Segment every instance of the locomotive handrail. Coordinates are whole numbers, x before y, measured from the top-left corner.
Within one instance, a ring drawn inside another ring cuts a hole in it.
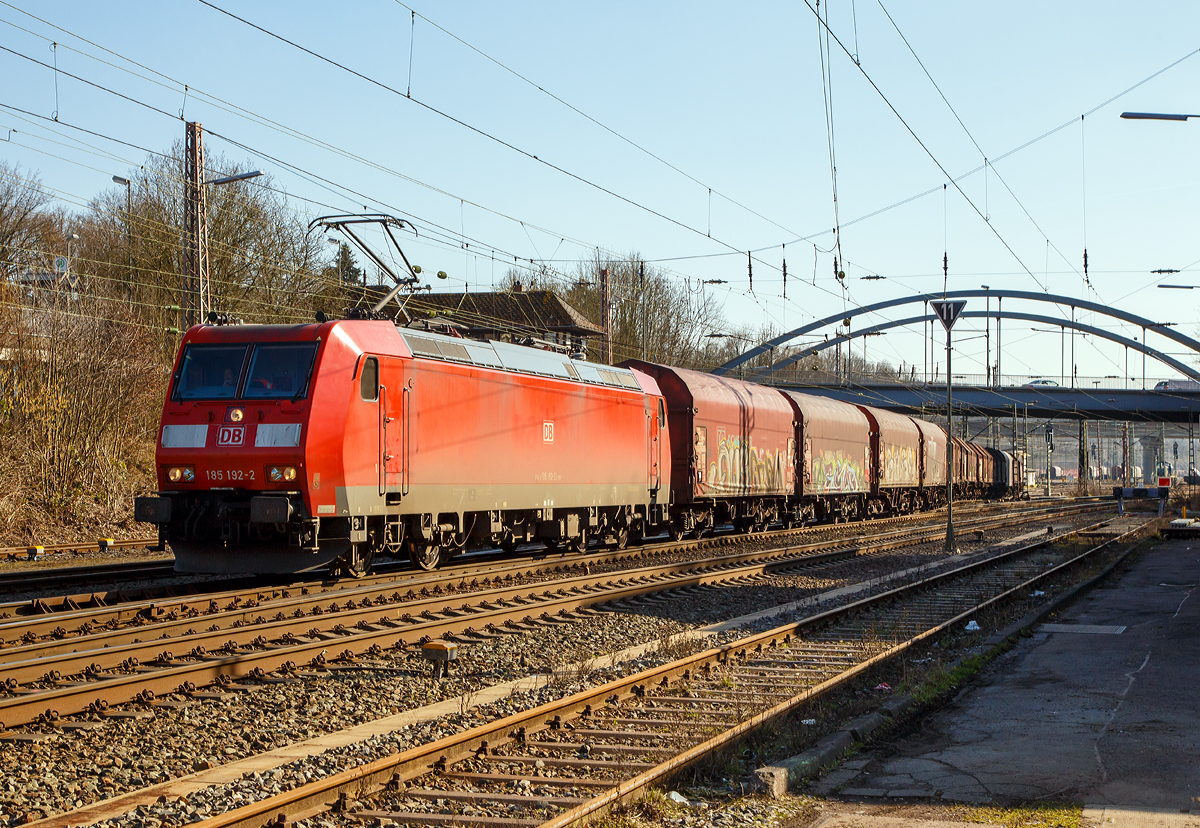
[[[411,453],[411,427],[412,389],[410,385],[406,385],[402,389],[401,399],[403,422],[402,436],[403,448],[403,465],[401,471],[401,497],[409,494],[409,476]]]
[[[378,494],[382,497],[386,497],[387,489],[387,462],[389,458],[387,436],[389,418],[387,414],[387,387],[381,383],[379,387],[379,412],[381,431],[379,438],[379,457],[380,461]]]

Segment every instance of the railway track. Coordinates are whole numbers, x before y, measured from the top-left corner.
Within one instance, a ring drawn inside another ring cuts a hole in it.
[[[140,611],[157,612],[182,596],[196,596],[193,606],[202,603],[199,597],[210,594],[221,603],[261,601],[263,596],[290,590],[326,591],[345,588],[345,584],[368,584],[399,577],[416,586],[458,578],[485,578],[513,567],[498,552],[470,555],[471,562],[448,566],[434,573],[411,572],[405,563],[380,561],[370,577],[348,582],[321,570],[305,578],[284,580],[249,576],[216,579],[174,575],[170,558],[84,566],[0,571],[0,593],[31,593],[31,598],[0,603],[0,619],[74,612],[82,607],[115,609],[119,605],[141,603]],[[699,541],[651,542],[624,550],[598,551],[590,555],[525,548],[522,556],[540,563],[544,569],[557,559],[568,567],[575,563],[595,567],[648,555],[704,547],[715,543],[790,538],[830,539],[939,520],[941,513],[923,513],[850,524],[837,524],[787,530],[773,530],[752,536],[717,533]],[[1012,504],[972,504],[959,513],[964,517],[1011,513]],[[1062,503],[1025,503],[1021,511],[1034,518],[1043,514],[1065,514]],[[1096,499],[1077,499],[1071,506],[1082,508],[1100,501]],[[87,592],[66,592],[80,584],[89,588]],[[106,619],[94,619],[92,623],[108,623]],[[153,580],[161,582],[151,585],[140,582]],[[112,585],[98,590],[97,585]],[[5,639],[0,633],[0,647]]]
[[[942,634],[1003,601],[1019,598],[1131,538],[1134,531],[1081,549],[1051,547],[1047,540],[916,581],[805,619],[746,636],[739,641],[622,678],[533,709],[422,745],[195,823],[200,828],[237,828],[285,824],[318,816],[334,824],[417,825],[494,825],[557,828],[583,824],[642,795],[648,787],[663,784],[682,769],[716,753],[733,751],[746,736],[912,648]]]
[[[0,559],[15,560],[36,560],[41,557],[67,553],[79,554],[93,552],[103,553],[111,550],[122,549],[150,549],[158,543],[157,537],[148,537],[144,538],[120,539],[105,538],[92,542],[84,542],[61,544],[36,544],[14,547],[0,547]]]
[[[147,704],[165,694],[197,695],[205,685],[227,686],[239,679],[262,677],[272,671],[324,670],[332,660],[344,665],[449,636],[476,642],[567,620],[597,605],[673,590],[697,589],[778,575],[792,567],[809,567],[942,538],[944,528],[937,526],[899,528],[859,542],[843,538],[833,551],[826,539],[695,560],[670,560],[613,573],[591,572],[588,561],[571,560],[572,572],[546,585],[536,563],[516,562],[505,573],[493,572],[489,583],[470,585],[463,575],[456,582],[432,583],[403,593],[390,581],[340,588],[335,593],[282,592],[245,599],[237,592],[225,603],[210,596],[123,606],[115,610],[90,607],[46,617],[20,618],[0,624],[0,639],[15,643],[0,650],[0,723],[7,727],[38,722],[56,724],[73,713],[102,713],[115,705],[138,699]],[[961,523],[964,531],[986,531],[1013,519],[1012,514],[985,516]]]

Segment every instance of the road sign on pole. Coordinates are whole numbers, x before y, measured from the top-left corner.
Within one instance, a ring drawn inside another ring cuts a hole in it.
[[[966,300],[947,301],[949,300],[936,300],[929,303],[941,321],[946,331],[949,332],[961,314],[966,304]]]
[[[952,553],[956,552],[953,520],[953,489],[955,465],[954,461],[953,430],[952,373],[951,361],[952,357],[951,329],[965,308],[966,300],[934,300],[929,303],[946,329],[946,362],[947,428],[947,473],[946,488],[947,510],[947,531],[945,541],[945,552]]]

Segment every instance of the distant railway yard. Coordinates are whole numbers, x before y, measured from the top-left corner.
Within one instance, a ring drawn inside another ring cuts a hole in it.
[[[912,692],[963,656],[983,652],[982,639],[1090,579],[1153,529],[1153,515],[1116,519],[1112,500],[1056,500],[959,506],[956,556],[944,552],[945,519],[937,513],[867,522],[672,541],[664,537],[621,550],[599,545],[574,555],[529,547],[464,556],[435,573],[379,562],[369,577],[214,578],[93,570],[88,590],[48,580],[68,569],[38,569],[39,585],[20,587],[21,563],[4,564],[6,603],[0,605],[0,773],[0,816],[11,825],[362,825],[575,825],[662,799],[663,792],[683,788],[693,822],[740,809],[765,819],[772,800],[742,793],[779,791],[789,760],[848,732],[855,734],[841,749],[912,714]]]

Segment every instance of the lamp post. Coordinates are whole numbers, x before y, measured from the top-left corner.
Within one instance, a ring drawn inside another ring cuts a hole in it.
[[[112,182],[125,187],[127,195],[127,201],[125,217],[126,241],[126,259],[127,281],[126,285],[127,299],[131,299],[132,284],[131,261],[131,181],[121,176],[113,175]]]
[[[210,306],[208,283],[208,264],[209,260],[207,222],[207,196],[201,195],[201,206],[194,212],[199,225],[196,229],[189,228],[189,232],[194,232],[197,245],[202,246],[201,262],[195,274],[196,306],[199,315],[198,319],[191,318],[191,313],[185,323],[189,326],[208,317]],[[263,175],[263,171],[256,170],[205,181],[203,183],[204,188],[232,183],[257,177]]]
[[[990,293],[985,294],[985,362],[987,386],[991,387],[990,333]],[[986,291],[990,291],[990,285],[980,285]]]

